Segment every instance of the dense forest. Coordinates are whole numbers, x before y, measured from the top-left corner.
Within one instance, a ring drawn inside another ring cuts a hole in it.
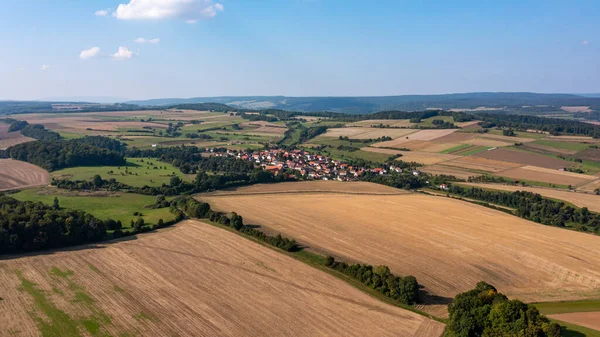
[[[507,192],[497,191],[471,187],[467,188],[455,185],[448,187],[448,192],[463,197],[477,200],[485,202],[509,207],[515,209],[515,215],[533,221],[547,225],[562,227],[569,225],[580,231],[600,233],[600,215],[591,212],[586,208],[575,208],[567,205],[563,202],[556,201],[542,197],[541,195],[525,191]]]
[[[449,306],[449,315],[448,332],[451,337],[517,336],[528,337],[562,337],[560,325],[552,322],[540,313],[535,306],[526,304],[516,300],[510,300],[492,286],[484,282],[479,282],[475,289],[457,295]]]
[[[6,150],[6,155],[11,158],[31,163],[50,171],[68,167],[85,166],[118,166],[125,165],[126,162],[122,153],[95,146],[88,144],[88,139],[85,137],[80,139],[65,140],[38,141],[19,144],[11,147]]]
[[[57,198],[52,206],[47,206],[43,204],[26,201],[19,201],[7,196],[0,196],[0,253],[8,253],[46,249],[97,241],[106,237],[106,226],[102,221],[89,214],[82,211],[65,210],[60,208]]]

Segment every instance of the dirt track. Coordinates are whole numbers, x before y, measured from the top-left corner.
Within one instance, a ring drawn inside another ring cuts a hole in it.
[[[479,281],[484,280],[496,286],[503,292],[526,301],[541,301],[582,298],[600,295],[600,251],[594,248],[600,246],[600,237],[537,224],[507,214],[453,199],[415,194],[391,196],[318,194],[281,195],[276,193],[271,195],[251,196],[198,196],[218,210],[239,212],[248,223],[262,225],[295,238],[312,247],[356,261],[373,264],[387,264],[395,273],[415,275],[431,294],[449,298],[472,287]]]
[[[64,251],[0,261],[0,287],[3,299],[0,303],[0,324],[3,332],[11,331],[11,336],[41,336],[32,313],[51,323],[69,319],[76,324],[83,319],[101,321],[96,335],[131,336],[377,336],[440,336],[444,325],[404,309],[385,304],[334,277],[228,231],[195,221],[187,221],[174,227],[133,240],[87,247],[81,250]],[[18,274],[42,291],[42,299],[63,311],[64,315],[45,316],[41,308],[21,286]],[[59,333],[60,337],[70,337],[76,334]],[[79,331],[83,331],[83,325],[78,323]]]

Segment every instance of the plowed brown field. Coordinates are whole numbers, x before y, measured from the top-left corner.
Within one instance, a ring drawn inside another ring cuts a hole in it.
[[[580,185],[596,179],[597,177],[588,175],[550,169],[533,166],[525,166],[497,173],[497,175],[518,180],[525,180],[550,183],[552,184],[565,185]]]
[[[510,162],[525,165],[529,165],[553,169],[563,168],[572,166],[572,162],[567,161],[560,159],[534,153],[530,152],[511,150],[501,148],[493,150],[480,152],[473,156],[496,160]]]
[[[8,132],[10,125],[5,123],[0,122],[0,150],[4,150],[14,145],[31,141],[34,141],[35,139],[23,136],[19,131],[15,132]]]
[[[0,191],[37,186],[50,184],[50,177],[48,172],[37,166],[24,162],[8,159],[0,159]]]
[[[549,315],[550,318],[565,322],[574,324],[596,330],[600,331],[600,312],[580,312],[578,313],[566,313]]]
[[[538,224],[480,206],[449,198],[415,194],[389,196],[328,194],[315,193],[311,194],[285,195],[276,193],[271,195],[235,196],[197,196],[201,200],[209,202],[213,208],[224,211],[235,211],[244,217],[246,223],[257,224],[295,238],[310,247],[355,261],[388,265],[395,272],[402,275],[412,274],[432,294],[448,298],[474,287],[477,282],[483,280],[495,285],[503,292],[526,301],[541,301],[583,298],[600,295],[600,250],[596,249],[600,244],[600,237]]]
[[[187,221],[172,228],[134,240],[84,247],[72,250],[0,261],[0,282],[3,299],[0,303],[0,324],[3,333],[12,336],[42,336],[38,325],[51,324],[68,332],[65,326],[76,326],[80,334],[60,331],[57,336],[272,336],[441,336],[443,324],[406,310],[383,303],[338,279],[273,250],[229,232],[200,222]],[[93,327],[97,323],[94,335],[88,333],[84,327]],[[31,294],[37,290],[37,297]]]

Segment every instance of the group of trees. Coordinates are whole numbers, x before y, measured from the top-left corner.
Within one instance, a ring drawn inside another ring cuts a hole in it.
[[[113,151],[100,147],[88,144],[88,140],[85,137],[80,139],[67,140],[56,140],[31,142],[15,145],[6,150],[6,155],[13,159],[24,161],[34,164],[50,171],[68,167],[83,166],[118,166],[125,165],[126,162],[122,152]]]
[[[387,296],[404,304],[411,305],[417,303],[418,299],[419,284],[414,276],[409,276],[401,277],[393,275],[387,266],[379,266],[375,267],[368,265],[354,264],[350,265],[344,262],[337,262],[333,257],[328,256],[326,260],[326,266],[351,277]]]
[[[507,192],[488,190],[473,187],[467,188],[455,185],[448,187],[448,192],[460,196],[485,202],[509,207],[515,209],[515,215],[533,221],[547,225],[562,227],[570,225],[581,231],[600,233],[600,215],[591,212],[586,208],[575,208],[565,204],[566,203],[544,198],[539,194],[523,191]]]
[[[484,282],[479,282],[475,289],[457,295],[449,307],[449,322],[447,326],[450,337],[478,337],[507,336],[536,337],[561,337],[561,328],[559,324],[550,322],[545,316],[541,315],[535,306],[526,304],[516,300],[510,300],[504,295],[500,293],[492,286]]]
[[[0,253],[12,253],[22,251],[31,251],[80,244],[97,241],[105,238],[107,225],[87,212],[61,209],[56,198],[53,206],[48,206],[38,202],[22,201],[6,196],[0,196]]]

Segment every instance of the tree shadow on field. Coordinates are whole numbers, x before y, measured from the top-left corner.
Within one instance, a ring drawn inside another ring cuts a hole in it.
[[[88,243],[80,245],[63,247],[46,250],[33,251],[29,252],[24,252],[16,253],[8,255],[0,255],[0,261],[14,260],[22,258],[40,256],[46,256],[64,252],[72,252],[84,250],[98,250],[108,248],[111,244],[128,241],[136,240],[139,237],[136,235],[129,235],[129,236],[108,240],[100,241],[92,243]]]
[[[447,305],[451,303],[453,299],[453,298],[436,295],[434,295],[430,293],[426,290],[424,288],[421,284],[420,287],[418,295],[419,303],[419,304],[428,305]]]

